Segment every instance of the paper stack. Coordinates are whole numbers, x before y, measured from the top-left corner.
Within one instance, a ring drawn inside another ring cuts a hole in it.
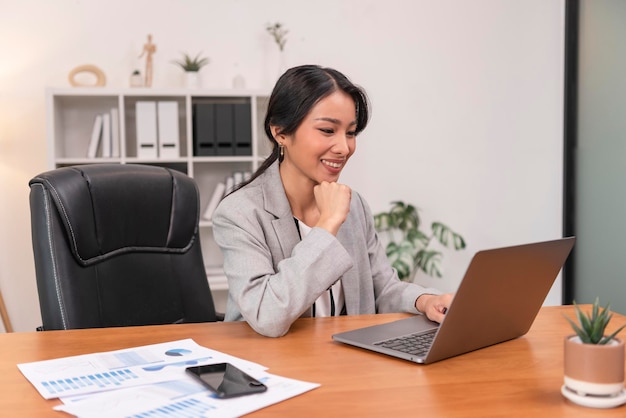
[[[264,366],[223,353],[200,346],[191,339],[182,340],[108,352],[90,354],[21,364],[17,367],[46,400],[58,398],[64,403],[53,408],[80,417],[142,417],[151,416],[186,417],[231,417],[243,415],[301,394],[320,386],[319,384],[300,381],[269,374]],[[240,398],[220,399],[186,373],[185,368],[192,365],[225,363],[229,363],[264,383],[269,388],[266,392],[247,396],[244,403]]]

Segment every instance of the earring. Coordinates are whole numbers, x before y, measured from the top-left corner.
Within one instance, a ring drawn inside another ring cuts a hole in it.
[[[281,161],[284,157],[284,146],[283,144],[279,144],[279,157]]]

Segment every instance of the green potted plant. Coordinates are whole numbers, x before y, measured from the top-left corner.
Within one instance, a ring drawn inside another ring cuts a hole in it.
[[[186,53],[183,53],[183,58],[179,60],[175,60],[174,63],[180,66],[184,71],[189,72],[198,72],[199,70],[210,62],[209,58],[205,57],[201,57],[201,52],[194,57]]]
[[[405,203],[401,201],[393,201],[389,211],[374,214],[375,229],[387,239],[386,253],[392,265],[398,272],[399,279],[407,281],[412,278],[414,270],[418,269],[433,277],[442,277],[440,265],[442,252],[432,247],[435,242],[443,247],[458,250],[464,249],[466,245],[464,238],[441,222],[431,222],[429,233],[421,229],[421,220],[417,209],[414,205]]]
[[[200,53],[195,56],[190,55],[186,53],[182,53],[182,59],[172,61],[179,66],[185,71],[186,83],[187,88],[198,88],[200,84],[199,72],[204,66],[208,65],[210,61],[208,57],[202,57]]]
[[[596,299],[589,312],[585,313],[580,306],[574,302],[577,321],[566,317],[576,334],[566,336],[564,344],[564,385],[562,389],[563,394],[571,400],[582,405],[601,407],[616,406],[615,402],[620,400],[621,393],[621,403],[626,402],[624,391],[624,341],[615,337],[626,325],[622,326],[606,336],[606,329],[612,317],[608,303],[604,308],[600,308],[599,298]],[[607,399],[611,398],[608,405],[602,398]]]

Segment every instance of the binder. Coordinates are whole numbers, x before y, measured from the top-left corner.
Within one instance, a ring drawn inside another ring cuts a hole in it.
[[[102,158],[111,158],[111,119],[109,113],[103,113],[102,116]]]
[[[90,158],[95,158],[97,154],[99,144],[102,130],[102,115],[98,114],[95,118],[91,136],[90,141],[88,146],[87,157]]]
[[[111,156],[114,158],[120,158],[120,131],[119,116],[119,112],[117,108],[111,108],[110,114],[111,128]]]
[[[174,101],[160,101],[157,103],[158,119],[158,150],[159,158],[176,158],[180,157],[179,144],[179,130],[178,107],[178,102]]]
[[[197,103],[193,105],[193,132],[194,154],[196,156],[209,156],[216,155],[215,132],[215,105],[212,103]]]
[[[158,158],[157,141],[157,118],[156,101],[136,101],[136,126],[137,148],[137,158]]]
[[[235,155],[234,148],[234,105],[229,103],[217,103],[215,106],[215,118],[216,126],[215,133],[217,145],[217,155]]]
[[[233,105],[234,121],[234,155],[252,155],[252,148],[251,109],[249,103],[238,103]]]

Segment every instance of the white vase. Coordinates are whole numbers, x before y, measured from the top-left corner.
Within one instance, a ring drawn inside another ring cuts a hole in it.
[[[236,89],[245,89],[245,80],[241,74],[237,74],[233,79],[233,88]]]
[[[278,70],[277,79],[281,77],[286,70],[288,69],[287,67],[285,53],[283,50],[279,51],[278,64]]]
[[[195,71],[188,71],[186,72],[185,73],[185,87],[189,89],[196,89],[200,88],[200,76],[199,72]]]

